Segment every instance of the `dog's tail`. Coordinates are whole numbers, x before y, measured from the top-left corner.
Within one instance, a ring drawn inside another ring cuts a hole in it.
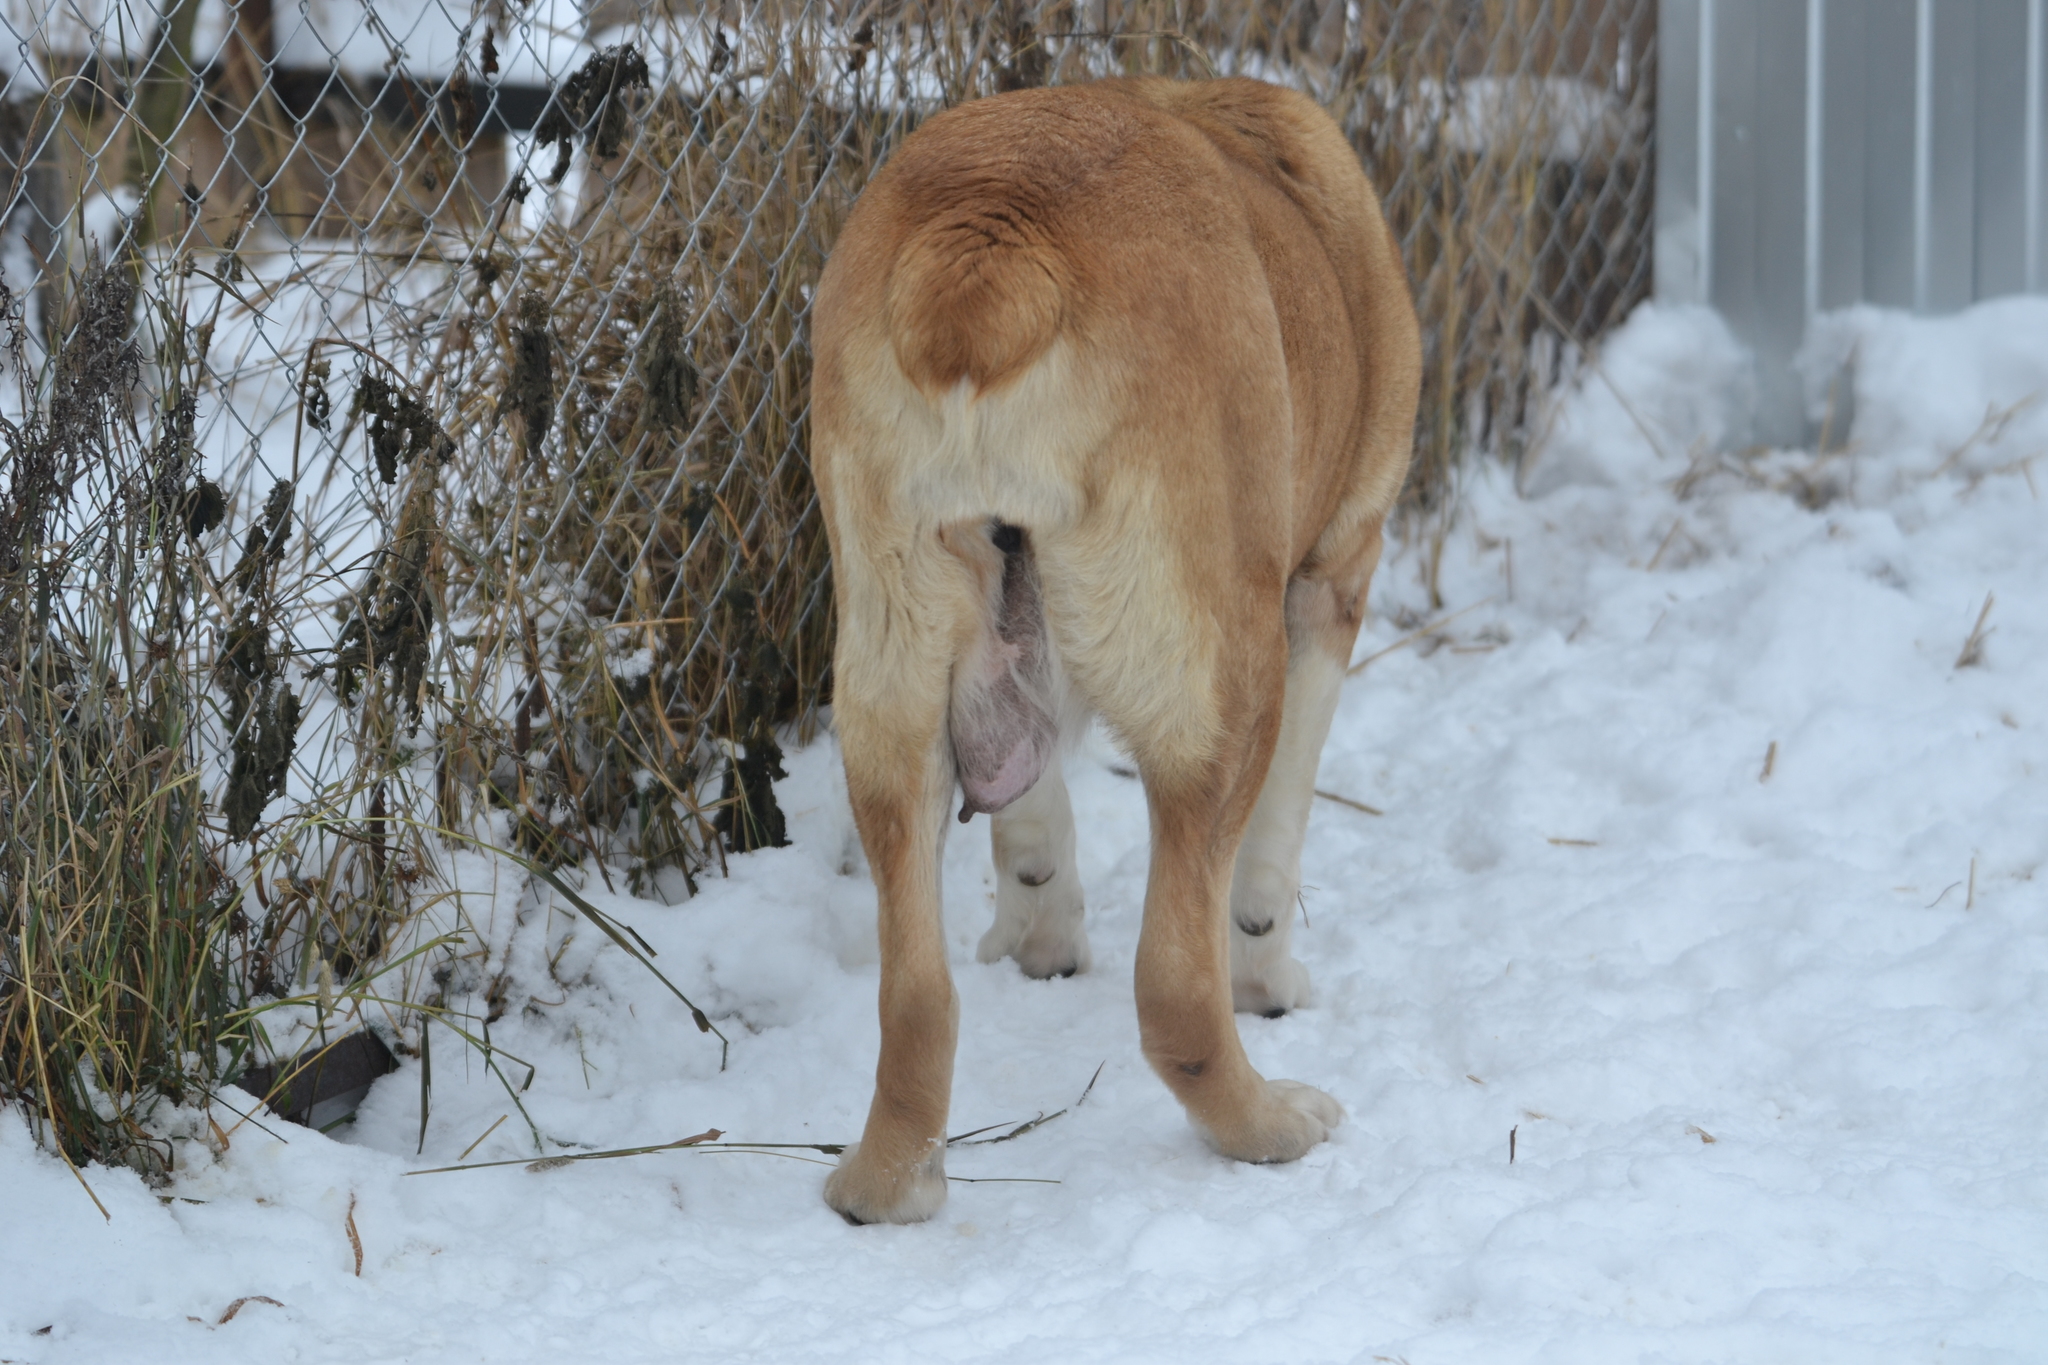
[[[1064,259],[1019,206],[995,199],[956,209],[920,227],[898,256],[887,288],[886,324],[897,362],[905,376],[926,394],[936,396],[967,380],[975,393],[984,393],[1022,374],[1049,348],[1060,329],[1069,292]]]

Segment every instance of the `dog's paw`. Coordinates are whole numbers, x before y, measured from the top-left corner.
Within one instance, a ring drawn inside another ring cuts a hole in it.
[[[999,914],[996,921],[980,940],[976,952],[977,961],[986,964],[991,964],[1011,955],[1017,948],[1026,926],[1021,922],[1009,920]]]
[[[1084,911],[1078,882],[1070,870],[1045,882],[1004,881],[998,888],[996,920],[977,948],[977,960],[989,964],[1006,957],[1014,958],[1025,975],[1037,979],[1067,977],[1090,970],[1093,954],[1083,925]]]
[[[1210,1132],[1210,1140],[1224,1156],[1254,1164],[1274,1164],[1295,1161],[1327,1137],[1343,1120],[1346,1112],[1333,1097],[1314,1087],[1292,1080],[1268,1080],[1255,1110],[1228,1140]]]
[[[1234,1011],[1277,1018],[1294,1009],[1307,1007],[1313,1003],[1313,993],[1308,971],[1302,963],[1290,956],[1282,956],[1254,966],[1244,963],[1234,963],[1232,988]]]
[[[943,1143],[934,1144],[930,1154],[914,1161],[892,1163],[865,1158],[862,1144],[854,1143],[843,1151],[839,1165],[827,1179],[824,1192],[825,1202],[851,1224],[890,1223],[914,1223],[928,1220],[943,1206],[947,1195]]]
[[[1077,922],[1070,927],[1065,926],[1040,932],[1028,932],[1010,953],[1026,976],[1036,979],[1064,978],[1089,971],[1092,966],[1092,950],[1087,936]]]

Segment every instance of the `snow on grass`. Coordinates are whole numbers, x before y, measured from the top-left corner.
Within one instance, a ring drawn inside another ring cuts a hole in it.
[[[1384,815],[1319,801],[1309,835],[1300,952],[1318,984],[1316,1009],[1239,1024],[1256,1065],[1329,1088],[1352,1114],[1331,1142],[1291,1167],[1240,1167],[1209,1154],[1139,1057],[1129,981],[1147,854],[1141,792],[1100,739],[1070,762],[1096,971],[1044,984],[972,958],[993,906],[984,821],[947,848],[947,928],[963,1009],[953,1128],[1022,1120],[1071,1104],[1102,1065],[1086,1104],[1012,1143],[954,1149],[950,1174],[1061,1182],[960,1184],[930,1225],[850,1229],[820,1202],[823,1168],[768,1156],[688,1150],[555,1167],[406,1176],[427,1167],[668,1141],[715,1126],[737,1140],[834,1143],[859,1135],[876,1051],[872,909],[828,741],[789,758],[792,848],[744,856],[675,907],[581,887],[660,950],[659,965],[733,1037],[731,1069],[657,981],[498,862],[457,857],[464,911],[491,952],[450,979],[478,1017],[502,973],[493,1045],[538,1067],[521,1115],[479,1057],[439,1029],[425,1150],[419,1153],[418,1061],[377,1084],[355,1124],[329,1139],[273,1121],[237,1126],[218,1160],[193,1141],[167,1200],[122,1171],[87,1172],[114,1217],[104,1224],[65,1169],[0,1117],[0,1357],[13,1360],[935,1361],[2031,1361],[2048,1339],[2048,1097],[2042,1085],[2048,1003],[2048,535],[2028,478],[2042,430],[2016,418],[1953,461],[1982,415],[2048,386],[2047,305],[1996,304],[1940,323],[1859,314],[1862,371],[1850,453],[1713,453],[1716,436],[1741,428],[1739,368],[1710,315],[1645,309],[1612,342],[1514,493],[1504,470],[1479,475],[1443,560],[1444,611],[1431,612],[1412,550],[1383,569],[1360,660],[1459,610],[1471,611],[1380,656],[1348,684],[1318,784]],[[1979,662],[1956,666],[1988,595]]]

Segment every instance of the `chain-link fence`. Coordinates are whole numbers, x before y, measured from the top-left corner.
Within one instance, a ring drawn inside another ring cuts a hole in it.
[[[564,0],[5,0],[0,35],[0,170],[6,182],[0,269],[18,325],[19,425],[66,383],[73,339],[106,322],[109,271],[137,281],[128,309],[154,425],[139,446],[188,528],[193,617],[218,623],[194,676],[241,688],[192,752],[201,813],[218,835],[267,849],[254,874],[220,853],[228,882],[284,874],[299,927],[244,929],[299,966],[270,968],[272,989],[378,955],[419,874],[394,830],[427,828],[510,844],[538,866],[586,859],[641,891],[675,899],[726,852],[780,842],[778,739],[807,731],[829,693],[829,572],[806,461],[806,304],[835,232],[868,175],[925,115],[976,95],[1113,73],[1250,74],[1306,89],[1339,119],[1375,180],[1402,243],[1425,328],[1427,378],[1407,515],[1442,518],[1460,459],[1476,449],[1515,454],[1565,367],[1648,291],[1654,31],[1652,0],[1115,0],[975,5],[946,0],[769,0],[756,4]],[[32,445],[10,443],[8,524],[29,564],[55,561],[23,537]],[[274,606],[237,606],[260,578]]]

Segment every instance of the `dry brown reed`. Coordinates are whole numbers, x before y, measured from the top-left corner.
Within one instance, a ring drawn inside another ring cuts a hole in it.
[[[182,257],[148,259],[126,238],[62,287],[66,310],[50,324],[62,344],[39,356],[14,298],[5,297],[6,364],[19,386],[0,425],[0,1049],[0,1100],[23,1104],[46,1143],[73,1164],[119,1162],[161,1179],[175,1160],[169,1111],[202,1102],[266,1051],[266,1013],[294,1001],[334,1017],[338,998],[365,991],[389,956],[390,934],[410,916],[418,840],[383,820],[387,791],[410,762],[402,747],[405,678],[365,682],[340,726],[314,738],[324,751],[308,756],[302,701],[322,689],[304,674],[303,626],[331,603],[295,552],[306,535],[300,489],[281,478],[258,504],[232,501],[201,471],[193,437],[201,404],[219,401],[207,354],[231,290],[193,291],[198,267]],[[408,549],[404,534],[372,555],[365,605]]]

